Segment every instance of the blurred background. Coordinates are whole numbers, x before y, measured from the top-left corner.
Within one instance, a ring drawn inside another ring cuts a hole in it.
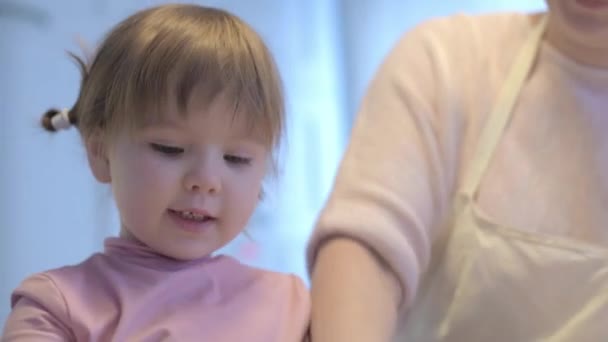
[[[78,41],[83,40],[93,49],[109,28],[136,10],[166,2],[149,0],[0,0],[0,332],[8,313],[10,293],[26,275],[47,269],[77,263],[103,247],[103,238],[117,234],[119,224],[109,188],[95,182],[88,169],[83,148],[75,129],[53,135],[43,132],[38,125],[40,115],[50,107],[71,107],[77,96],[79,81],[78,69],[66,56],[66,50],[80,52]],[[544,0],[437,0],[419,1],[397,0],[203,0],[190,2],[227,9],[251,24],[264,38],[274,53],[283,78],[287,97],[289,121],[288,145],[284,155],[282,174],[267,189],[268,195],[253,217],[248,228],[248,237],[240,236],[222,251],[253,265],[298,274],[307,280],[303,255],[306,242],[318,213],[330,189],[337,165],[345,147],[358,104],[374,71],[395,42],[407,29],[428,18],[460,12],[478,13],[502,10],[532,11],[544,9]]]

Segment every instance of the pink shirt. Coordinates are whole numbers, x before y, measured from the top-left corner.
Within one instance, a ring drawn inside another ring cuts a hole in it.
[[[231,257],[217,256],[185,262],[181,262],[158,255],[145,246],[119,238],[108,238],[105,243],[105,252],[95,254],[79,265],[65,267],[34,275],[25,280],[14,292],[12,298],[12,312],[7,321],[2,341],[30,340],[125,341],[256,341],[270,342],[301,341],[308,328],[310,309],[309,293],[303,283],[298,277],[258,269],[243,265]]]

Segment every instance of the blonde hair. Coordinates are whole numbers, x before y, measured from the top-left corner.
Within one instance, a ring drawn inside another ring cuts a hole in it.
[[[90,63],[72,55],[79,65],[82,73],[81,89],[76,103],[69,111],[69,121],[77,126],[84,140],[94,137],[108,138],[121,129],[139,127],[162,116],[163,105],[171,98],[175,99],[181,112],[185,113],[186,106],[195,88],[197,97],[205,103],[210,103],[220,95],[234,105],[234,115],[245,115],[252,128],[261,133],[263,138],[270,148],[279,147],[285,124],[285,111],[281,80],[271,53],[258,34],[242,20],[223,10],[201,6],[180,4],[155,7],[138,12],[118,24],[105,38]],[[55,131],[51,119],[60,112],[53,109],[43,115],[42,126],[50,131]]]

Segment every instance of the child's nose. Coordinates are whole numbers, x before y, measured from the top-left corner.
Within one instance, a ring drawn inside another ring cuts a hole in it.
[[[219,169],[212,161],[206,160],[208,161],[201,161],[195,164],[186,175],[184,179],[184,185],[187,191],[197,192],[211,194],[218,194],[221,190],[221,179]]]

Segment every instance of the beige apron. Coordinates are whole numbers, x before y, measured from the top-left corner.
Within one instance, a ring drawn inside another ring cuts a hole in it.
[[[483,341],[500,342],[540,341],[563,342],[608,341],[608,250],[579,241],[563,237],[537,234],[509,228],[489,221],[480,211],[475,203],[478,186],[509,119],[520,90],[534,63],[546,24],[546,15],[523,46],[511,70],[481,136],[477,152],[457,197],[450,236],[443,248],[434,247],[434,253],[439,252],[441,256],[434,255],[429,272],[423,279],[417,298],[403,324],[397,341],[412,342],[452,341],[473,342]]]

